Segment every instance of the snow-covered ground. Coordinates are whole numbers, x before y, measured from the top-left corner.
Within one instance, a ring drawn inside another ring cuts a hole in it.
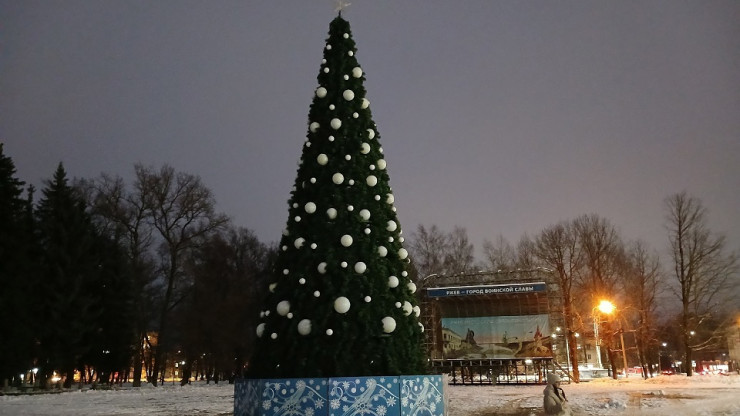
[[[677,375],[659,377],[645,381],[637,378],[623,380],[599,379],[584,383],[563,385],[575,415],[644,415],[672,416],[689,415],[740,415],[740,376],[695,376],[690,378]],[[233,386],[225,383],[213,384],[195,383],[184,387],[168,385],[161,387],[144,387],[136,389],[125,387],[109,390],[79,390],[54,394],[10,395],[0,396],[0,415],[55,415],[64,416],[97,415],[161,415],[229,415],[233,413]],[[540,415],[543,386],[446,386],[448,416]]]

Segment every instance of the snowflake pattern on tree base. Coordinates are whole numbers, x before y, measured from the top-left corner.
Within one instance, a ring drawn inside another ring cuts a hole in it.
[[[235,397],[234,416],[443,416],[445,404],[443,375],[411,375],[409,376],[395,376],[287,379],[240,379],[235,382]]]

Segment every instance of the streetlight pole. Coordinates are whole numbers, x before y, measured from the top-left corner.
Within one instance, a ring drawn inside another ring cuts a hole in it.
[[[599,369],[603,368],[601,358],[600,343],[599,330],[599,326],[598,315],[594,312],[594,331],[595,345],[597,365]]]
[[[621,344],[622,354],[624,369],[625,378],[628,378],[628,373],[626,356],[625,349],[624,339],[623,335],[624,331],[621,327],[620,332],[620,338]]]

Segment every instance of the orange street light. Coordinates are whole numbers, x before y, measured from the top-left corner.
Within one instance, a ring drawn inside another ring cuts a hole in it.
[[[607,300],[601,300],[598,306],[597,307],[601,312],[606,314],[610,314],[616,309],[615,305],[611,302]]]

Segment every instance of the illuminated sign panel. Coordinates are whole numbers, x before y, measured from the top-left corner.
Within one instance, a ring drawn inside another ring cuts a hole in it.
[[[440,319],[437,330],[441,330],[441,343],[437,345],[437,351],[446,359],[509,359],[527,357],[552,357],[551,329],[547,304],[547,284],[542,282],[428,288],[427,295],[434,300]]]
[[[517,294],[528,293],[545,292],[547,289],[545,282],[536,282],[534,283],[508,284],[504,285],[465,286],[459,287],[453,287],[431,288],[427,289],[427,293],[429,297],[464,296],[503,294]]]

